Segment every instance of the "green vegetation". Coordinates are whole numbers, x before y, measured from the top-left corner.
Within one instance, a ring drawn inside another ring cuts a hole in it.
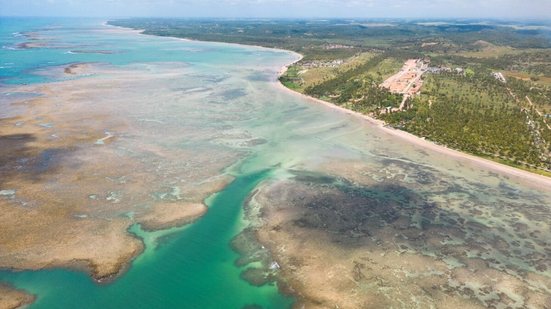
[[[351,69],[340,73],[336,77],[329,79],[305,89],[304,92],[309,95],[321,98],[325,98],[330,101],[339,105],[346,104],[346,107],[365,113],[372,112],[379,108],[390,107],[397,107],[402,99],[402,95],[393,94],[378,85],[383,81],[382,74],[379,70],[382,63],[388,59],[389,55],[383,53],[372,58],[366,62]]]
[[[365,20],[216,20],[148,19],[129,19],[109,22],[114,25],[143,29],[149,34],[274,47],[296,51],[304,55],[303,59],[290,67],[280,80],[286,87],[383,120],[393,127],[405,130],[443,145],[550,176],[551,168],[551,35],[549,24],[534,30],[524,30],[520,27],[511,27],[512,23],[468,21],[439,23],[429,23],[425,21]],[[385,79],[397,72],[406,59],[423,58],[431,62],[430,66],[438,69],[424,74],[424,85],[420,94],[407,100],[407,109],[401,111],[397,108],[403,100],[402,95],[392,93],[379,86]],[[506,83],[491,75],[501,71],[506,78]]]
[[[498,158],[510,164],[529,166],[533,168],[546,168],[551,166],[551,162],[548,155],[551,150],[551,140],[542,138],[541,134],[545,132],[548,136],[550,130],[544,127],[543,123],[538,121],[539,116],[532,110],[521,107],[512,95],[507,92],[506,85],[486,75],[475,75],[471,77],[449,73],[451,74],[429,75],[425,81],[425,86],[421,95],[415,98],[411,108],[404,112],[381,115],[388,123],[417,135],[422,136],[450,147],[486,157]]]
[[[297,66],[292,66],[287,70],[285,75],[281,76],[280,81],[286,87],[291,89],[296,90],[300,89],[301,85],[297,83],[300,81],[299,74],[299,67]]]

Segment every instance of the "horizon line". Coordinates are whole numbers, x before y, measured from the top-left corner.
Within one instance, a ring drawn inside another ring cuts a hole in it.
[[[0,14],[0,18],[67,18],[106,19],[131,19],[135,18],[154,19],[207,19],[230,20],[428,20],[432,21],[463,20],[475,20],[512,21],[539,21],[551,24],[548,18],[544,17],[460,17],[462,16],[454,17],[383,17],[352,17],[326,16],[282,17],[284,16],[278,17],[267,17],[237,16],[233,17],[223,16],[145,16],[138,15],[132,16],[90,16],[68,15],[4,15]]]

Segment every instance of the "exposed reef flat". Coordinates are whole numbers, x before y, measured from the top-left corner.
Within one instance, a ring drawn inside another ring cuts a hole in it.
[[[165,204],[155,204],[154,208],[151,212],[139,217],[142,226],[145,230],[149,230],[162,228],[166,228],[174,226],[183,225],[191,222],[206,213],[207,207],[202,204],[192,204],[180,205],[176,203],[167,203]]]
[[[0,268],[39,269],[47,267],[68,266],[88,269],[98,281],[114,276],[143,249],[142,241],[126,231],[135,223],[149,230],[163,229],[188,223],[207,212],[202,200],[221,189],[232,180],[223,171],[242,157],[244,152],[212,142],[222,131],[209,125],[202,125],[196,122],[197,113],[209,115],[204,106],[180,103],[180,108],[174,106],[195,95],[193,102],[200,102],[197,97],[205,94],[188,94],[184,99],[173,89],[180,77],[190,73],[183,64],[159,63],[122,67],[94,64],[76,64],[39,72],[53,78],[78,75],[79,78],[41,84],[4,87],[5,92],[42,94],[38,96],[16,98],[6,106],[17,110],[16,116],[0,119],[0,221],[2,225],[0,236]]]
[[[180,202],[179,200],[153,204],[151,211],[139,214],[136,218],[144,230],[156,230],[179,226],[190,223],[200,217],[207,212],[208,208],[203,203],[199,203]],[[216,179],[211,180],[193,187],[186,188],[187,194],[193,197],[193,200],[201,201],[204,197],[222,190],[226,185],[230,183],[233,178],[229,176],[224,175]]]
[[[539,199],[536,195],[516,191],[503,183],[496,188],[476,189],[480,184],[467,179],[453,181],[435,171],[397,160],[389,160],[377,171],[358,161],[333,162],[318,166],[318,172],[295,171],[296,176],[290,180],[276,181],[266,184],[252,200],[251,204],[260,210],[257,237],[270,251],[281,268],[282,280],[300,299],[297,308],[374,308],[407,307],[426,308],[547,308],[551,303],[551,233],[548,201]]]
[[[33,302],[35,298],[34,296],[25,293],[16,289],[4,285],[0,285],[0,308],[5,309],[11,309],[20,308]]]
[[[380,127],[353,115],[308,102],[274,86],[277,69],[298,56],[269,50],[138,36],[128,32],[127,42],[122,36],[105,38],[114,44],[95,44],[94,49],[114,50],[126,46],[120,55],[70,55],[70,64],[40,70],[38,80],[29,75],[20,82],[50,81],[46,83],[3,87],[0,127],[0,212],[6,213],[0,226],[9,232],[0,239],[0,262],[16,271],[1,271],[2,280],[37,295],[37,307],[62,308],[110,306],[215,308],[222,303],[232,308],[285,308],[293,301],[278,294],[273,282],[283,274],[277,287],[299,296],[298,306],[317,307],[495,307],[540,308],[548,301],[549,211],[551,200],[549,189],[516,176],[399,139]],[[58,266],[85,267],[99,280],[113,278],[144,246],[137,236],[142,236],[147,249],[115,284],[96,285],[80,273],[59,269],[43,271],[17,271],[25,266],[33,269]],[[186,223],[208,210],[202,203],[204,197],[233,181],[209,201],[208,214],[187,228],[152,231]],[[252,191],[256,192],[245,212],[248,220],[241,221],[240,208]],[[86,49],[85,43],[67,50]],[[121,66],[97,63],[110,60]],[[122,35],[124,31],[115,28],[112,34]],[[228,246],[230,240],[239,256]],[[17,255],[31,258],[21,262]]]

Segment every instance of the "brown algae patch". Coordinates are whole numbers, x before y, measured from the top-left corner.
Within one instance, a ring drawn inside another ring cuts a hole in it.
[[[130,226],[137,223],[148,229],[162,229],[189,223],[205,213],[204,198],[221,189],[233,179],[225,175],[224,170],[242,158],[246,152],[212,142],[222,130],[209,125],[215,122],[215,113],[207,113],[198,123],[198,115],[204,113],[200,98],[206,94],[191,94],[184,96],[172,89],[189,75],[185,65],[158,63],[123,67],[89,64],[75,64],[40,73],[53,76],[64,74],[81,78],[43,84],[15,86],[8,92],[37,93],[42,95],[14,100],[5,106],[17,110],[17,116],[0,120],[0,268],[29,269],[63,266],[85,267],[98,279],[108,278],[119,273],[122,268],[144,248],[142,242],[127,232]],[[222,125],[225,120],[216,118]]]

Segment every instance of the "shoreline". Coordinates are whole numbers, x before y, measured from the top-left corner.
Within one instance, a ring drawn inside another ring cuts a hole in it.
[[[543,189],[548,189],[551,184],[551,178],[507,165],[494,161],[440,145],[402,130],[387,127],[385,122],[361,113],[346,109],[326,101],[309,96],[286,87],[280,82],[279,78],[287,71],[289,67],[304,57],[298,53],[280,49],[274,49],[287,52],[292,55],[299,55],[298,59],[289,64],[282,66],[277,73],[273,80],[274,86],[282,91],[311,103],[321,104],[338,112],[360,118],[374,128],[410,143],[417,147],[437,152],[442,155],[451,157],[455,161],[470,162],[474,166],[496,172],[503,176],[510,176],[515,178],[515,181],[526,183],[531,187]],[[291,270],[287,267],[280,273],[282,277],[278,279],[278,287],[281,294],[289,294],[295,297],[297,301],[294,305],[294,307],[305,304],[310,305],[312,300],[304,293],[299,283],[291,281],[285,281],[292,277],[284,271]],[[281,253],[278,253],[277,248],[265,239],[270,235],[266,234],[264,240],[257,230],[256,236],[256,240],[267,248],[274,261],[280,265],[284,265]],[[184,41],[192,41],[212,43],[238,45],[248,47],[258,47],[244,44],[203,41],[175,38]],[[261,183],[256,189],[256,191],[251,192],[252,200],[266,185]],[[264,49],[271,49],[264,47],[260,47]]]
[[[221,44],[226,45],[243,47],[252,48],[263,50],[277,51],[295,55],[299,58],[292,63],[283,67],[287,67],[301,60],[304,56],[297,52],[289,50],[278,48],[272,47],[268,47],[257,45],[252,45],[239,43],[235,43],[215,41],[205,41],[188,38],[183,38],[171,36],[163,36],[152,34],[143,33],[147,30],[143,29],[138,29],[130,28],[109,24],[109,21],[105,21],[102,25],[108,27],[118,28],[120,30],[124,30],[128,31],[133,32],[139,35],[167,38],[188,42],[194,42],[216,44]]]
[[[277,79],[274,83],[276,87],[292,95],[306,100],[315,103],[321,104],[336,111],[356,117],[360,118],[382,131],[420,147],[434,151],[444,155],[447,155],[459,160],[472,162],[479,166],[508,176],[512,176],[516,178],[520,181],[525,181],[530,182],[531,186],[536,186],[546,188],[551,187],[551,178],[549,177],[511,166],[441,145],[408,132],[393,128],[387,126],[386,122],[372,117],[368,115],[353,111],[326,101],[295,91],[283,85],[279,79],[291,66],[301,60],[304,56],[299,54],[302,58],[292,63],[284,66],[279,70]]]
[[[441,145],[408,132],[393,128],[387,126],[386,122],[358,112],[353,111],[323,100],[298,92],[287,87],[282,84],[279,79],[290,67],[304,58],[304,55],[294,51],[277,48],[264,47],[264,46],[212,41],[204,41],[192,39],[167,36],[161,36],[143,33],[145,29],[136,29],[113,25],[106,21],[102,24],[107,27],[113,27],[121,29],[125,29],[141,35],[171,38],[184,41],[193,42],[199,42],[239,46],[250,47],[267,50],[274,50],[288,53],[299,58],[293,61],[293,62],[283,66],[277,71],[277,75],[274,81],[276,87],[288,93],[311,102],[318,103],[337,111],[360,118],[375,126],[382,131],[420,147],[438,152],[444,155],[448,155],[456,159],[472,162],[481,167],[489,169],[496,172],[515,177],[521,181],[528,181],[531,185],[546,188],[551,187],[551,177],[545,176],[495,161]],[[537,183],[536,185],[532,181]]]
[[[407,132],[385,126],[385,122],[374,118],[364,114],[347,109],[326,101],[303,94],[286,87],[279,81],[279,77],[286,72],[291,65],[301,60],[304,56],[295,52],[282,49],[273,48],[235,43],[231,43],[202,41],[170,37],[182,41],[188,41],[205,42],[211,44],[227,44],[248,47],[253,47],[266,50],[275,50],[287,53],[294,56],[298,56],[299,59],[290,64],[283,66],[277,73],[276,80],[273,80],[275,87],[283,88],[282,91],[286,91],[294,96],[300,97],[310,103],[317,103],[322,104],[329,108],[355,117],[359,117],[363,120],[387,133],[402,139],[419,147],[422,147],[446,155],[462,160],[472,162],[478,166],[501,173],[503,175],[510,175],[519,179],[519,181],[528,181],[533,180],[531,186],[541,186],[547,189],[551,182],[551,178],[533,173],[513,167],[504,164],[439,145]],[[106,283],[116,279],[120,276],[132,265],[131,261],[140,255],[144,248],[125,264],[127,267],[114,274],[105,278]],[[130,31],[137,34],[155,36],[157,35],[144,34],[139,30],[135,30],[106,24],[107,27],[115,27]],[[138,238],[143,244],[143,239]],[[101,279],[97,282],[103,283]],[[270,66],[270,73],[272,68],[275,68]],[[217,192],[223,191],[223,188]],[[256,191],[251,192],[254,195]]]

